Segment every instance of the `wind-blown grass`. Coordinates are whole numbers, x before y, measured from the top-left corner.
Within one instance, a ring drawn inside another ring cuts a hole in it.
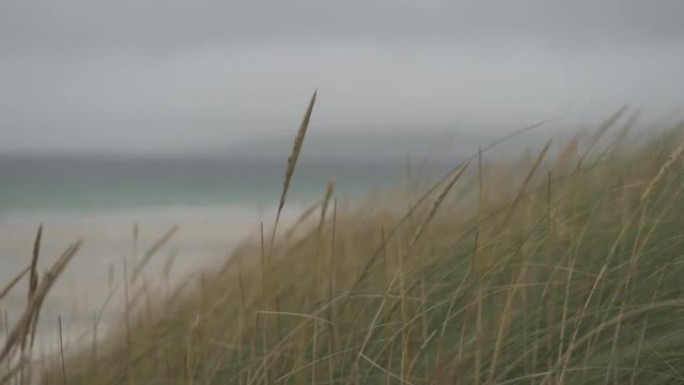
[[[389,198],[372,206],[336,204],[331,183],[322,199],[298,221],[299,231],[288,230],[285,237],[247,241],[238,247],[223,267],[208,271],[170,295],[138,291],[134,296],[149,296],[151,306],[131,310],[129,320],[93,349],[67,356],[63,373],[59,363],[42,380],[49,384],[313,384],[684,384],[684,248],[682,124],[672,128],[661,138],[627,151],[625,133],[634,122],[633,116],[619,126],[626,110],[619,111],[589,136],[578,136],[562,147],[555,159],[547,159],[548,145],[518,162],[487,162],[488,148],[471,158],[468,174],[464,162],[411,206],[413,222],[405,212],[406,204]],[[317,206],[323,210],[318,221],[306,222]],[[608,140],[612,131],[618,131],[615,141]],[[332,199],[332,214],[325,215]]]

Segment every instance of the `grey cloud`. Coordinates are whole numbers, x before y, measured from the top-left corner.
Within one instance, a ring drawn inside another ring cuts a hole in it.
[[[588,44],[598,41],[620,43],[637,41],[657,43],[684,37],[684,3],[678,0],[595,0],[551,1],[547,0],[497,1],[400,0],[396,1],[347,0],[342,1],[304,0],[279,1],[161,0],[145,1],[126,0],[103,2],[84,0],[45,1],[37,0],[6,0],[0,7],[0,54],[48,52],[54,53],[104,51],[113,49],[155,51],[163,53],[184,47],[200,45],[242,45],[255,40],[321,39],[402,41],[429,38],[435,40],[510,39],[533,39],[549,44]]]
[[[625,102],[645,107],[654,116],[672,111],[684,103],[684,22],[684,3],[680,0],[551,0],[494,1],[402,0],[180,1],[4,0],[0,4],[0,153],[30,151],[181,151],[228,145],[240,138],[262,136],[294,129],[310,92],[317,86],[321,92],[314,121],[315,133],[368,129],[381,130],[455,127],[464,131],[485,127],[513,128],[563,113],[578,119],[600,119]]]

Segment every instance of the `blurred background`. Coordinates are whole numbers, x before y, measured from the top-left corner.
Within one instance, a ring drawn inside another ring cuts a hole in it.
[[[427,157],[444,168],[500,137],[541,120],[559,118],[514,142],[517,149],[596,124],[626,103],[643,109],[638,129],[646,133],[653,122],[680,120],[684,91],[684,4],[681,0],[469,1],[347,0],[237,1],[231,0],[63,1],[5,0],[0,3],[0,282],[6,281],[27,265],[37,225],[45,222],[44,268],[72,240],[84,236],[85,246],[51,296],[44,317],[51,324],[57,314],[70,314],[72,323],[89,322],[92,308],[99,306],[111,288],[106,283],[110,265],[121,278],[122,260],[152,244],[171,224],[182,224],[179,233],[161,254],[176,254],[185,268],[224,257],[237,240],[254,230],[260,221],[271,221],[293,136],[312,91],[318,88],[319,97],[295,177],[288,215],[296,218],[299,209],[322,195],[328,178],[336,177],[339,197],[357,197],[376,185],[391,185]],[[140,223],[140,246],[133,245],[132,223]],[[9,308],[23,301],[19,293],[0,306]]]

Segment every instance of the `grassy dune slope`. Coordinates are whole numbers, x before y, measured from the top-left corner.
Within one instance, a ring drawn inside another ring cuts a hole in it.
[[[626,150],[630,118],[618,113],[593,132],[563,143],[557,156],[550,160],[545,146],[513,162],[487,163],[487,152],[462,165],[431,191],[407,189],[396,198],[352,205],[334,201],[331,183],[325,197],[295,230],[281,228],[272,245],[270,231],[240,246],[224,266],[189,279],[186,286],[168,294],[131,289],[130,310],[117,332],[82,353],[66,356],[63,368],[59,358],[44,379],[44,384],[219,384],[684,384],[684,182],[681,125],[637,149]]]

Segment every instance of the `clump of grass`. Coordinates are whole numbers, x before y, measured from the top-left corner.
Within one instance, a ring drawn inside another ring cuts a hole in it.
[[[468,160],[479,162],[475,174],[466,173],[468,162],[461,164],[421,196],[412,195],[408,210],[405,202],[387,199],[374,205],[339,206],[330,183],[322,200],[314,204],[277,243],[273,236],[266,263],[264,237],[237,248],[225,266],[190,279],[166,301],[149,294],[153,306],[127,316],[126,334],[116,331],[98,346],[95,358],[90,350],[66,356],[64,371],[59,360],[42,382],[77,384],[303,384],[671,384],[684,382],[684,316],[682,219],[684,174],[676,165],[682,153],[682,126],[671,128],[666,142],[646,143],[634,150],[623,150],[627,128],[634,124],[634,113],[620,126],[626,108],[615,113],[593,133],[578,136],[561,146],[556,159],[548,159],[549,144],[519,162],[485,163],[492,148],[484,148]],[[277,216],[282,211],[306,129],[300,128],[288,165]],[[612,130],[619,130],[616,141],[604,145],[599,141]],[[307,127],[315,98],[314,94],[301,127]],[[320,207],[319,220],[307,220]]]
[[[12,329],[7,335],[0,353],[0,362],[7,362],[6,374],[0,371],[0,384],[6,383],[18,376],[21,384],[31,384],[31,372],[29,367],[31,360],[31,352],[33,345],[40,312],[43,303],[51,288],[81,246],[81,241],[71,244],[44,275],[41,281],[36,273],[42,235],[42,226],[40,226],[35,241],[31,263],[27,271],[29,275],[29,287],[26,307]],[[16,283],[19,279],[14,279],[8,289]],[[30,346],[27,354],[26,349],[27,342]],[[20,278],[27,273],[21,273],[18,278]]]

